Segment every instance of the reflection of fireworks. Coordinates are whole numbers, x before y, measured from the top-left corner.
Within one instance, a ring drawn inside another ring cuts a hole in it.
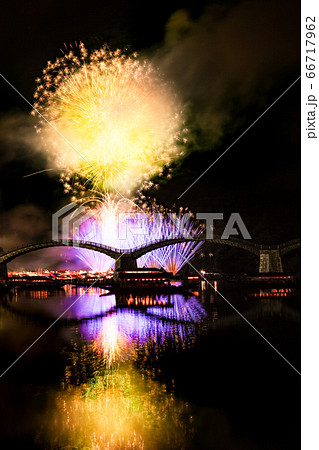
[[[181,211],[177,214],[170,215],[155,207],[150,211],[139,209],[131,202],[122,201],[116,202],[108,196],[103,204],[96,208],[93,217],[80,225],[76,238],[83,240],[88,240],[119,249],[132,249],[141,245],[146,245],[157,240],[163,240],[173,238],[195,238],[199,235],[201,230],[195,227],[190,214],[184,216]],[[185,263],[191,259],[202,244],[200,241],[195,241],[176,244],[154,250],[139,258],[138,263],[139,267],[153,267],[162,268],[175,274],[182,268]],[[106,272],[114,265],[114,261],[110,258],[99,253],[88,250],[77,248],[75,250],[79,258],[87,264],[95,271]]]
[[[153,380],[138,372],[130,365],[124,370],[116,370],[105,375],[97,370],[97,375],[80,386],[67,385],[67,389],[58,392],[50,406],[38,432],[37,442],[41,442],[43,448],[51,447],[58,448],[124,449],[167,448],[183,448],[193,434],[192,411],[188,403],[175,398],[167,392],[162,384]]]
[[[98,350],[98,352],[102,354],[106,360],[108,364],[111,364],[118,361],[126,359],[130,354],[132,350],[131,345],[130,347],[131,342],[129,338],[124,333],[119,330],[117,322],[117,316],[113,315],[106,318],[97,337],[94,342],[94,348]]]
[[[195,297],[193,297],[187,300],[181,295],[172,295],[171,300],[173,304],[173,308],[167,308],[153,307],[148,309],[147,313],[151,315],[155,315],[160,318],[171,319],[182,321],[185,323],[194,323],[201,322],[206,315],[205,310]]]
[[[177,146],[178,142],[184,141],[182,128],[181,107],[175,96],[161,78],[157,71],[147,61],[139,62],[135,54],[129,57],[124,55],[119,51],[111,52],[104,48],[94,51],[89,56],[83,44],[79,45],[79,57],[72,50],[54,63],[49,62],[41,78],[37,79],[34,107],[72,144],[72,147],[43,120],[39,129],[44,134],[48,149],[56,166],[69,169],[69,173],[63,175],[66,191],[70,190],[69,182],[71,173],[76,173],[87,181],[97,190],[108,191],[115,189],[128,191],[140,184],[152,175],[160,173],[163,167],[181,154]],[[75,195],[81,191],[79,178],[74,187]]]
[[[205,316],[205,310],[195,297],[187,301],[181,295],[173,295],[169,307],[147,310],[147,314],[137,310],[119,310],[104,317],[100,320],[86,321],[79,326],[79,333],[90,341],[94,340],[93,345],[83,345],[80,352],[77,341],[70,357],[63,384],[66,388],[54,396],[54,409],[49,409],[38,435],[38,441],[42,444],[46,434],[49,438],[51,447],[90,448],[98,449],[103,448],[187,448],[194,431],[192,407],[185,402],[174,397],[173,392],[167,392],[165,385],[152,379],[154,372],[148,370],[147,361],[168,350],[169,342],[177,350],[183,346],[193,343],[196,335],[195,327],[201,323]],[[142,373],[136,370],[136,364],[144,369]],[[128,355],[133,361],[123,363]],[[118,366],[112,363],[122,361]],[[105,362],[109,363],[106,368]],[[113,366],[111,371],[109,365]]]
[[[193,339],[195,334],[195,324],[203,321],[206,316],[205,310],[196,298],[191,298],[187,300],[181,295],[177,294],[170,296],[170,304],[166,306],[147,308],[146,313],[136,310],[119,310],[99,320],[82,324],[79,331],[89,339],[94,339],[94,348],[98,350],[106,358],[106,362],[110,363],[123,360],[130,356],[135,349],[146,345],[150,342],[163,343],[170,340],[183,346]],[[160,301],[168,303],[167,297],[163,296]]]

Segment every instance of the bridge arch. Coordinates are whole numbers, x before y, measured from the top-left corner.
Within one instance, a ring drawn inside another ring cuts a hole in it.
[[[131,251],[132,256],[136,258],[136,259],[151,251],[167,246],[176,244],[180,243],[197,242],[211,242],[217,244],[226,245],[239,248],[245,250],[259,256],[261,246],[250,241],[236,238],[222,239],[222,237],[217,235],[212,238],[199,237],[194,239],[182,237],[155,241],[151,243],[138,247]]]
[[[239,248],[247,251],[259,256],[260,260],[260,272],[272,271],[271,268],[279,268],[278,271],[282,271],[281,260],[281,256],[299,247],[300,247],[300,239],[296,239],[279,245],[265,246],[254,243],[249,240],[234,238],[224,239],[220,236],[216,236],[212,239],[207,239],[204,237],[199,237],[194,239],[188,238],[175,238],[155,241],[133,249],[122,249],[114,248],[97,243],[87,241],[73,240],[49,240],[37,243],[28,244],[5,252],[0,250],[0,268],[5,266],[9,262],[18,257],[36,250],[53,247],[57,247],[61,246],[68,247],[76,247],[83,248],[99,252],[108,256],[118,261],[117,267],[128,263],[131,267],[136,266],[136,260],[148,252],[167,246],[182,243],[208,241],[218,244],[226,245]]]
[[[83,248],[96,251],[109,256],[114,259],[118,259],[122,253],[126,253],[127,251],[121,251],[121,250],[106,246],[102,244],[84,241],[70,240],[49,240],[41,242],[29,244],[15,248],[6,252],[2,251],[0,255],[0,263],[6,263],[10,262],[16,258],[25,254],[38,250],[53,247],[76,247]]]

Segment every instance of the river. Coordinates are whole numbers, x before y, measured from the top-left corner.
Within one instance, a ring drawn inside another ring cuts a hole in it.
[[[300,295],[296,289],[250,290],[219,282],[218,289],[222,296],[211,289],[192,293],[188,296],[177,293],[170,295],[129,295],[119,298],[114,295],[100,295],[108,291],[97,288],[75,288],[68,286],[58,291],[19,291],[2,296],[0,310],[0,368],[2,374],[25,350],[30,348],[0,379],[1,440],[2,448],[60,448],[129,449],[134,448],[157,449],[294,449],[300,448],[300,377],[295,369],[300,370]],[[248,320],[250,325],[228,304],[226,299]],[[272,347],[276,348],[290,363],[283,359]]]

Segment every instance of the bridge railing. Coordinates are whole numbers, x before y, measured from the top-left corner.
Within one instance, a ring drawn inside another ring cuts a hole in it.
[[[42,247],[48,246],[46,247],[55,246],[76,246],[77,244],[88,245],[86,246],[96,247],[112,251],[118,253],[120,249],[115,248],[98,243],[92,242],[93,241],[73,240],[71,239],[67,240],[50,240],[42,241],[37,243],[33,243],[27,244],[13,248],[8,251],[3,251],[2,254],[13,253],[25,249],[33,247],[39,247],[44,246]]]
[[[48,240],[16,247],[8,251],[4,251],[0,253],[0,258],[6,259],[5,257],[13,256],[18,253],[25,254],[28,250],[46,248],[57,246],[82,246],[85,248],[94,250],[96,248],[112,253],[115,255],[128,254],[133,254],[145,249],[150,248],[150,252],[152,246],[171,245],[183,242],[190,242],[209,241],[213,243],[215,239],[217,243],[223,243],[251,251],[258,254],[260,250],[273,250],[277,249],[281,251],[289,250],[292,247],[300,245],[300,239],[295,239],[285,243],[277,245],[262,245],[241,239],[231,238],[227,240],[216,235],[213,239],[206,239],[203,235],[192,238],[183,238],[159,239],[140,245],[136,247],[123,249],[111,247],[103,244],[89,241],[68,239],[70,240]]]
[[[15,247],[7,251],[3,251],[2,254],[10,254],[18,252],[25,249],[31,248],[57,246],[55,245],[64,246],[72,246],[85,245],[89,247],[95,247],[99,248],[116,253],[133,253],[153,245],[162,244],[168,242],[172,245],[183,242],[196,242],[209,241],[213,242],[215,239],[207,239],[204,237],[195,237],[195,239],[179,237],[181,238],[162,239],[154,240],[138,246],[131,248],[118,248],[112,247],[99,243],[90,241],[78,240],[68,239],[70,240],[47,240],[36,243],[32,243]],[[230,239],[229,242],[236,244],[243,244],[242,240],[236,239]],[[259,245],[251,242],[249,242],[247,246],[259,248]],[[222,238],[220,236],[216,236],[216,241],[218,241]]]
[[[279,245],[280,249],[284,249],[284,248],[296,245],[300,245],[301,244],[301,240],[299,238],[291,240]]]
[[[127,249],[129,253],[133,253],[151,246],[166,242],[170,242],[175,240],[176,242],[175,241],[176,244],[182,241],[188,242],[187,241],[187,240],[182,238],[181,237],[179,241],[177,237],[177,239],[164,239],[166,240],[160,239],[156,240],[145,243],[131,249]],[[172,244],[168,244],[170,245],[174,245],[174,241]],[[190,240],[188,241],[192,241],[194,240]],[[122,249],[123,250],[125,251],[126,250]]]

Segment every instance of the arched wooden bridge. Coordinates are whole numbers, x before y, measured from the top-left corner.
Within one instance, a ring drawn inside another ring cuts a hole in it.
[[[38,250],[53,247],[76,247],[96,251],[106,255],[116,260],[116,268],[131,268],[136,267],[136,260],[145,254],[156,249],[179,243],[184,243],[198,241],[209,241],[216,244],[226,245],[242,249],[259,256],[259,272],[282,272],[281,256],[291,251],[300,247],[300,239],[295,239],[282,244],[269,246],[262,245],[254,243],[249,240],[234,238],[222,239],[221,236],[216,236],[212,239],[207,239],[204,237],[199,237],[195,239],[187,238],[175,238],[155,241],[132,249],[122,249],[114,248],[101,244],[87,241],[75,240],[49,240],[41,242],[27,244],[7,251],[0,250],[0,275],[6,271],[5,267],[7,263],[22,255]]]

